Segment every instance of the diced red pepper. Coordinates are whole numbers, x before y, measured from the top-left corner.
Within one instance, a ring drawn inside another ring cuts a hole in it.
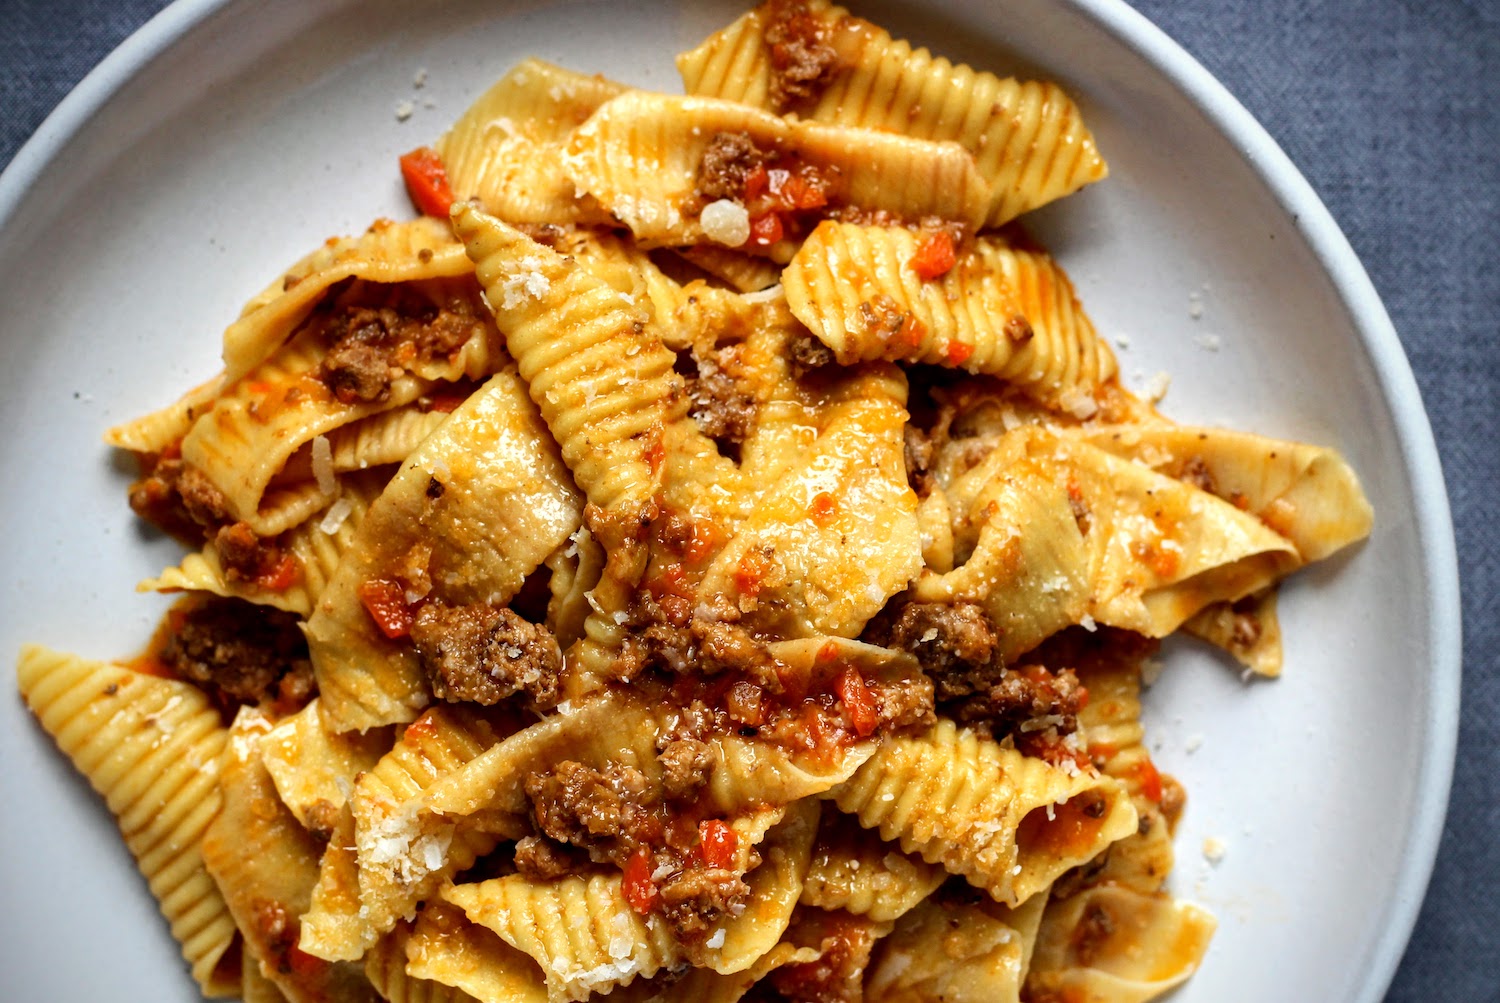
[[[623,881],[622,892],[627,902],[636,913],[643,915],[649,913],[656,903],[659,894],[655,883],[651,876],[653,869],[650,854],[644,847],[636,851],[627,861],[623,869]]]
[[[711,555],[720,541],[720,535],[716,525],[702,520],[693,522],[692,534],[685,551],[685,557],[693,564],[701,563]]]
[[[896,334],[894,339],[898,344],[902,344],[914,349],[920,348],[926,333],[925,325],[912,314],[906,314]]]
[[[943,228],[925,232],[911,261],[911,266],[921,280],[929,281],[940,277],[952,269],[956,262],[955,247],[951,233]]]
[[[821,528],[825,528],[833,522],[838,513],[838,502],[830,493],[820,492],[812,500],[809,510],[809,514],[814,523]]]
[[[771,570],[771,564],[760,550],[752,549],[746,551],[738,563],[734,576],[736,586],[743,595],[752,598],[758,595],[762,589],[764,576]]]
[[[1149,758],[1144,758],[1138,765],[1135,772],[1141,787],[1141,793],[1149,800],[1158,804],[1162,801],[1164,794],[1163,782],[1159,772]]]
[[[699,823],[699,840],[698,853],[703,862],[709,867],[726,869],[733,867],[737,846],[737,835],[723,820],[709,819]]]
[[[399,583],[386,579],[369,579],[358,587],[359,598],[376,625],[387,638],[394,639],[408,636],[414,619],[405,598],[404,590]]]
[[[851,665],[841,673],[835,683],[837,693],[855,731],[861,737],[866,737],[878,727],[879,719],[876,704],[859,671]]]
[[[827,204],[826,193],[816,184],[796,175],[791,175],[783,185],[781,193],[781,201],[788,209],[805,210],[823,207]]]
[[[972,356],[974,350],[973,346],[954,340],[948,343],[945,354],[949,362],[955,366],[960,366]]]
[[[751,222],[750,228],[751,232],[750,243],[760,247],[770,247],[784,238],[784,227],[780,217],[775,211],[754,217]]]
[[[273,591],[284,591],[298,582],[301,578],[301,567],[291,553],[284,553],[271,567],[261,570],[255,577],[255,583],[262,588]]]
[[[400,168],[409,194],[415,206],[424,214],[447,219],[454,199],[443,162],[435,150],[429,147],[420,147],[400,156]]]
[[[288,949],[286,957],[288,966],[293,974],[306,978],[317,976],[328,966],[328,962],[305,952],[297,945],[293,945]]]
[[[769,173],[763,164],[757,164],[746,177],[744,196],[746,202],[753,200],[766,192],[769,181]]]

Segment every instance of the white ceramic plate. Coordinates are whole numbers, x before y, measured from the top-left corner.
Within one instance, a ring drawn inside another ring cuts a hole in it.
[[[1202,971],[1175,1000],[1316,999],[1374,1001],[1383,993],[1416,915],[1440,832],[1453,755],[1459,671],[1457,584],[1448,510],[1430,432],[1405,358],[1370,284],[1323,206],[1265,133],[1196,63],[1118,0],[1019,0],[983,5],[953,1],[920,5],[858,4],[859,11],[938,51],[981,67],[1055,77],[1077,97],[1112,166],[1111,179],[1030,218],[1034,231],[1064,260],[1099,328],[1122,341],[1121,370],[1138,389],[1158,370],[1172,375],[1169,415],[1335,445],[1360,472],[1378,514],[1374,536],[1354,553],[1297,577],[1283,593],[1287,670],[1280,682],[1246,684],[1218,658],[1188,645],[1171,647],[1167,673],[1148,694],[1148,726],[1160,766],[1182,778],[1190,794],[1173,887],[1216,911],[1222,924]],[[251,293],[327,235],[359,231],[376,215],[409,213],[394,164],[398,153],[435,137],[489,81],[527,53],[655,89],[680,89],[670,56],[739,12],[736,3],[465,1],[446,3],[181,0],[120,48],[63,103],[0,180],[0,386],[3,564],[0,652],[29,639],[99,657],[125,655],[143,644],[161,604],[131,589],[176,557],[174,546],[142,537],[124,501],[127,469],[99,443],[103,427],[160,405],[216,369],[217,335]],[[191,1000],[198,997],[106,812],[14,699],[0,701],[0,751],[6,812],[0,893],[10,916],[0,950],[6,997],[24,1000]],[[1228,856],[1211,868],[1199,849],[1209,835],[1224,840]]]

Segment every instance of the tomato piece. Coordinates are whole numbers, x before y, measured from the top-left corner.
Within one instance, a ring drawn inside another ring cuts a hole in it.
[[[358,587],[359,598],[376,625],[387,638],[394,639],[408,636],[413,620],[410,608],[406,602],[404,589],[396,582],[386,579],[369,579]]]
[[[830,493],[820,492],[812,500],[809,510],[809,514],[815,524],[821,528],[825,528],[832,523],[838,514],[838,502]]]
[[[894,338],[898,344],[903,344],[913,349],[920,348],[925,337],[926,331],[925,325],[912,314],[906,314]]]
[[[878,726],[879,718],[875,701],[858,670],[850,665],[838,677],[835,684],[836,691],[855,731],[862,739],[872,733]]]
[[[782,199],[789,209],[806,210],[823,207],[828,203],[826,194],[815,178],[792,175],[783,186]]]
[[[277,562],[269,568],[261,570],[255,577],[255,583],[262,588],[273,591],[284,591],[301,580],[301,567],[292,554],[284,553]]]
[[[744,195],[744,200],[748,202],[757,198],[766,192],[769,182],[769,174],[764,164],[757,164],[746,177]]]
[[[627,902],[634,911],[643,915],[649,913],[656,903],[659,893],[652,876],[651,854],[644,848],[637,850],[627,861],[623,869],[623,894]]]
[[[1149,800],[1159,805],[1164,795],[1164,787],[1160,773],[1149,758],[1145,758],[1137,766],[1135,772],[1141,787],[1141,793]]]
[[[300,950],[298,945],[293,945],[288,949],[286,957],[288,965],[292,973],[305,978],[318,976],[330,963]]]
[[[750,242],[761,247],[770,247],[784,238],[784,226],[781,218],[775,211],[757,216],[752,219],[750,227],[751,233]]]
[[[401,172],[409,194],[415,206],[424,214],[447,219],[454,199],[442,160],[435,150],[424,145],[401,156],[399,161]]]
[[[941,277],[953,268],[956,262],[955,247],[951,233],[944,229],[926,231],[920,240],[916,251],[910,263],[919,278],[928,281]]]
[[[737,846],[737,835],[724,821],[717,819],[708,819],[699,823],[699,838],[698,853],[703,862],[710,867],[726,869],[733,867]]]
[[[693,524],[691,537],[687,545],[685,555],[689,562],[696,564],[701,563],[712,555],[720,541],[718,528],[711,523],[703,521],[698,521]]]
[[[974,350],[972,346],[963,343],[955,340],[948,343],[945,354],[949,362],[955,366],[960,366],[972,356]]]
[[[736,586],[743,595],[753,598],[759,594],[763,587],[763,579],[771,569],[770,562],[760,550],[752,549],[746,551],[738,563],[734,576]]]

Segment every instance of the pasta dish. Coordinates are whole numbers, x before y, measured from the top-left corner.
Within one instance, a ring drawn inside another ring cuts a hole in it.
[[[1369,534],[1372,514],[1353,471],[1333,449],[1173,421],[1128,388],[1062,267],[1016,220],[1109,173],[1076,103],[1055,83],[1004,78],[936,56],[825,0],[770,0],[677,57],[684,94],[651,93],[530,58],[513,67],[442,135],[398,163],[418,214],[323,243],[254,295],[223,333],[223,372],[161,410],[108,430],[107,443],[140,459],[129,505],[188,549],[140,589],[180,595],[143,654],[108,663],[29,645],[19,655],[20,692],[45,729],[107,802],[203,994],[257,1001],[703,1001],[1111,1003],[1152,999],[1188,979],[1209,947],[1215,919],[1166,887],[1185,791],[1151,761],[1141,722],[1141,686],[1161,638],[1183,631],[1255,675],[1279,675],[1278,582]]]

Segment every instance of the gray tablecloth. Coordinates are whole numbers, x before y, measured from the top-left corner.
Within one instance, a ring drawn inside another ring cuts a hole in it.
[[[1462,728],[1451,806],[1434,877],[1415,933],[1388,998],[1392,1001],[1500,1001],[1500,648],[1500,528],[1485,516],[1484,497],[1500,487],[1500,194],[1500,2],[1481,0],[1133,0],[1134,4],[1203,62],[1268,128],[1324,199],[1361,257],[1395,321],[1420,384],[1442,453],[1456,524],[1463,582],[1465,675]],[[11,157],[70,88],[131,31],[164,5],[160,0],[0,0],[0,165]]]

